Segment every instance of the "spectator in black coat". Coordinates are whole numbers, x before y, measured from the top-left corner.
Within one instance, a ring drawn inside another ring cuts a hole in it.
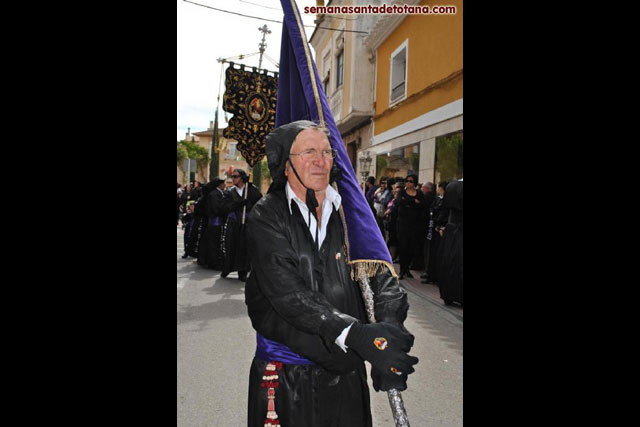
[[[373,176],[369,176],[366,181],[365,184],[365,197],[375,217],[375,211],[373,203],[374,203],[373,197],[375,192],[378,188],[379,187],[375,185],[375,179]]]
[[[419,240],[416,231],[420,229],[420,224],[421,212],[424,208],[424,200],[422,192],[416,188],[418,180],[417,174],[407,175],[405,182],[405,189],[399,194],[398,203],[398,237],[400,253],[400,272],[399,279],[403,279],[405,276],[411,278],[413,277],[409,270],[413,261],[414,254],[418,251]]]

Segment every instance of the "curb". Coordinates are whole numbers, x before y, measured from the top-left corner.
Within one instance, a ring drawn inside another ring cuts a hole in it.
[[[406,284],[404,280],[399,281],[402,288],[415,295],[432,304],[441,310],[445,311],[453,316],[463,324],[463,317],[460,311],[454,310],[440,302],[440,300],[434,298],[427,295],[422,294]]]
[[[450,307],[445,305],[440,298],[436,298],[432,296],[427,293],[420,290],[420,285],[412,283],[405,279],[403,279],[398,281],[402,287],[402,288],[423,299],[454,316],[457,319],[463,323],[463,309],[460,307]]]

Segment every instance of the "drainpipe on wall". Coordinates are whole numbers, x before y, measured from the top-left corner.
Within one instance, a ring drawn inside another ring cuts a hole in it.
[[[314,24],[318,25],[322,22],[324,18],[324,14],[316,14],[316,20],[314,20]],[[324,6],[324,0],[316,0],[316,6]]]

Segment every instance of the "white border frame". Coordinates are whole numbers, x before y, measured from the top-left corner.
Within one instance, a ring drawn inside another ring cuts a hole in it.
[[[397,104],[407,98],[408,74],[408,64],[409,60],[408,43],[409,39],[407,38],[396,48],[390,56],[389,61],[389,71],[390,69],[389,78],[389,108]],[[405,76],[404,77],[405,87],[403,96],[400,97],[392,102],[391,99],[392,89],[392,74],[393,70],[392,65],[393,58],[398,55],[403,48],[407,48],[406,49]]]

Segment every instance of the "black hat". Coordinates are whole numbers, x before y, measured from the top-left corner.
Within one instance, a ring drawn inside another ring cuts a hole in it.
[[[272,180],[272,183],[267,192],[282,189],[286,186],[287,178],[284,173],[286,163],[294,141],[298,134],[305,129],[319,127],[316,123],[306,120],[299,120],[283,125],[276,129],[266,136],[266,150],[267,162]],[[334,161],[330,176],[330,183],[341,177],[341,172]]]

